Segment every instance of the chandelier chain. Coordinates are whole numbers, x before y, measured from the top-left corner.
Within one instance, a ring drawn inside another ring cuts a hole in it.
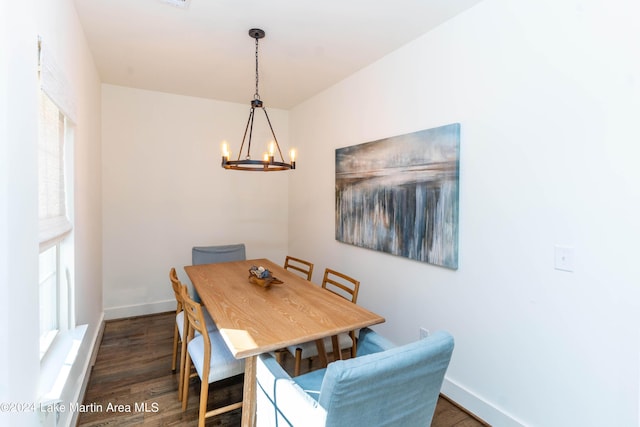
[[[255,43],[256,44],[255,53],[255,62],[256,64],[255,69],[256,75],[255,80],[256,88],[254,96],[254,100],[255,99],[259,100],[260,98],[258,88],[259,82],[259,78],[258,57],[258,46],[259,40],[257,37]]]

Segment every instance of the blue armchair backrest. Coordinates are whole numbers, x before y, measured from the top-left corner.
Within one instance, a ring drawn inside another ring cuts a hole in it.
[[[326,427],[358,426],[377,427],[388,426],[430,426],[446,371],[450,361],[454,345],[453,337],[445,331],[437,332],[426,338],[406,345],[394,347],[392,343],[369,329],[364,329],[360,336],[358,358],[331,363],[327,368],[320,391],[319,404],[327,410]]]

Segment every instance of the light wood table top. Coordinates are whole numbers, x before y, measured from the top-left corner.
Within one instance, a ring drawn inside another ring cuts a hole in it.
[[[243,426],[253,426],[255,412],[255,359],[257,355],[300,343],[315,340],[321,346],[322,338],[385,322],[384,318],[342,298],[266,259],[255,259],[243,261],[186,266],[185,270],[233,355],[237,358],[247,358],[245,365],[245,393],[243,411]],[[248,282],[249,270],[252,265],[265,267],[283,283],[264,288]]]
[[[190,266],[184,267],[201,299],[236,358],[242,358],[341,333],[384,322],[384,318],[325,290],[266,259],[253,259],[244,261]],[[264,288],[248,282],[249,268],[254,265],[265,267],[284,283]]]

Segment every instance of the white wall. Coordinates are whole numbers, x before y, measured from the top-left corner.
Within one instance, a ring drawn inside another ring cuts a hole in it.
[[[237,155],[249,112],[249,105],[223,102],[120,87],[104,84],[103,89],[103,224],[104,246],[103,259],[105,316],[113,318],[175,309],[175,301],[168,277],[170,268],[175,267],[182,281],[190,283],[182,267],[191,264],[191,247],[245,242],[248,258],[264,257],[283,261],[287,248],[288,186],[287,173],[259,173],[228,171],[221,168],[221,143],[224,139],[231,145],[232,156]],[[288,147],[288,113],[269,108],[269,115],[282,149]],[[257,145],[259,141],[269,141],[261,130],[266,122],[263,117],[256,117],[252,154],[260,158],[263,152]]]
[[[444,392],[495,426],[638,426],[639,335],[637,249],[640,209],[639,170],[640,62],[637,2],[617,0],[513,2],[508,0],[487,0],[290,111],[291,139],[312,162],[302,163],[290,181],[289,252],[316,263],[316,283],[324,267],[333,267],[362,280],[359,303],[387,317],[378,330],[400,343],[417,339],[419,327],[451,330],[457,341]],[[455,122],[461,122],[460,265],[457,272],[335,242],[334,238],[334,149]],[[554,244],[575,247],[575,272],[554,270]]]
[[[38,247],[37,226],[37,163],[32,160],[37,158],[37,117],[36,42],[35,1],[1,2],[0,9],[0,293],[4,296],[0,300],[0,402],[33,402],[37,399],[39,363],[38,356],[38,322],[30,319],[37,319],[37,284]],[[1,412],[0,417],[0,426],[21,425],[36,425],[38,421],[36,413]],[[18,328],[16,319],[26,319]]]
[[[2,114],[0,168],[0,236],[0,289],[3,295],[0,343],[1,402],[38,402],[42,395],[39,354],[38,293],[37,182],[37,36],[42,36],[74,90],[78,116],[75,138],[74,224],[75,254],[76,322],[88,325],[87,332],[61,397],[67,403],[79,398],[93,344],[102,318],[101,274],[100,119],[100,90],[99,79],[71,0],[1,2],[2,31],[0,87],[2,91],[0,110]],[[0,413],[0,425],[40,425],[37,413],[27,411],[20,414]],[[62,425],[71,420],[67,412],[59,417]]]

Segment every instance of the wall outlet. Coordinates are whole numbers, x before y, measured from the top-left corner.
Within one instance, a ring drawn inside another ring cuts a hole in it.
[[[554,268],[557,270],[572,272],[574,271],[574,248],[572,247],[555,245],[554,248]]]
[[[422,339],[428,337],[430,334],[429,330],[425,328],[421,327],[419,330],[419,335],[420,339]]]

